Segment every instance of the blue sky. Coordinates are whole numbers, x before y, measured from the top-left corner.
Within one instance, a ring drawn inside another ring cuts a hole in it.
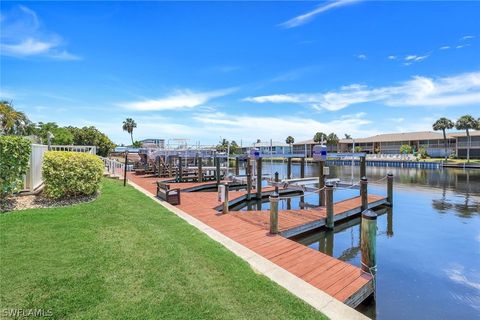
[[[248,144],[257,139],[282,141],[290,134],[298,141],[311,138],[317,130],[361,137],[386,132],[430,130],[433,121],[442,115],[454,119],[467,113],[480,117],[480,2],[374,2],[349,0],[325,2],[75,2],[1,2],[1,29],[1,98],[12,100],[15,106],[28,114],[32,121],[54,121],[62,125],[94,125],[104,131],[117,143],[128,143],[129,135],[120,129],[125,117],[133,117],[139,125],[133,136],[139,139],[150,137],[190,139],[190,143],[216,143],[221,137]]]

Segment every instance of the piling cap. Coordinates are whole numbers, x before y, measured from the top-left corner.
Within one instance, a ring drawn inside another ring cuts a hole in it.
[[[279,196],[279,194],[275,192],[273,192],[270,196],[269,198],[273,198],[277,199]]]
[[[391,172],[389,172],[388,171],[387,176],[392,177],[393,177],[393,173]]]
[[[367,182],[368,180],[366,176],[363,176],[363,178],[362,176],[360,180],[363,182]]]
[[[325,186],[329,188],[333,188],[334,187],[333,182],[329,181],[327,181],[325,185]]]
[[[369,209],[368,209],[362,212],[362,218],[370,220],[376,220],[377,218],[377,214],[373,211]]]

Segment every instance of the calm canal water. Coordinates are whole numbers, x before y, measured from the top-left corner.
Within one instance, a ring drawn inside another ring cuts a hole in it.
[[[384,177],[388,172],[394,173],[394,207],[390,210],[384,210],[378,219],[377,246],[377,284],[376,301],[367,301],[357,309],[372,318],[381,319],[480,319],[480,170],[445,169],[441,171],[433,170],[372,167],[367,167],[367,175],[370,182]],[[333,233],[320,230],[298,237],[294,240],[360,267],[360,228],[358,219],[337,227]],[[345,181],[351,181],[351,167],[330,167],[330,178],[338,177]],[[283,163],[264,163],[263,173],[268,173],[278,171],[284,177],[286,170]],[[386,195],[386,181],[369,184],[369,193]],[[340,190],[335,192],[335,199],[339,200],[358,195],[359,190]],[[300,198],[295,198],[288,203],[284,201],[280,204],[279,208],[300,208]],[[318,195],[305,196],[304,202],[318,205]],[[305,176],[312,176],[317,170],[315,164],[308,164]],[[295,177],[299,177],[299,165],[294,164],[292,170]],[[354,180],[358,181],[359,167],[354,167]],[[262,203],[261,208],[268,209],[268,203]]]

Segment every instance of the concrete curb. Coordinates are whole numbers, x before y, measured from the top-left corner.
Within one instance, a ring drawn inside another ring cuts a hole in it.
[[[253,269],[267,277],[313,307],[329,318],[334,320],[355,319],[369,319],[369,318],[352,308],[348,306],[282,268],[267,259],[238,243],[174,206],[166,202],[160,200],[143,188],[131,181],[128,181],[130,185],[172,212],[213,239],[221,244],[239,257],[248,262]]]

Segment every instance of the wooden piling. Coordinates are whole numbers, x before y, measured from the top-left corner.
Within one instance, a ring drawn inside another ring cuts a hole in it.
[[[125,157],[124,174],[124,186],[126,186],[127,177],[127,173],[128,157],[128,151],[127,149],[125,153]]]
[[[220,158],[216,157],[214,159],[216,168],[215,172],[216,180],[217,185],[219,185],[221,180],[220,175],[221,177],[220,168]]]
[[[172,156],[168,156],[168,176],[171,178],[173,175],[173,160]]]
[[[251,199],[252,181],[252,169],[250,161],[250,159],[247,159],[246,169],[247,175],[246,173],[247,181],[247,200],[249,200]]]
[[[277,234],[278,232],[278,203],[279,199],[278,194],[274,192],[269,198],[270,202],[270,233],[273,234]]]
[[[293,158],[289,157],[287,159],[287,179],[292,179],[292,159]]]
[[[235,158],[235,175],[238,176],[240,171],[239,168],[240,170],[239,165],[239,160],[238,156],[236,157]]]
[[[330,256],[333,256],[334,242],[334,230],[326,230],[325,235],[325,248],[324,253]]]
[[[361,229],[361,268],[366,272],[370,273],[375,274],[376,268],[376,244],[377,222],[377,215],[374,211],[370,210],[366,210],[362,212]]]
[[[257,188],[256,193],[257,199],[261,199],[262,195],[262,157],[259,157],[257,160]]]
[[[229,185],[227,181],[225,184],[224,182],[224,195],[223,210],[223,214],[228,214],[229,212]]]
[[[387,208],[387,237],[391,237],[394,235],[393,226],[393,209],[394,208],[391,207]]]
[[[360,182],[360,186],[361,206],[361,210],[363,211],[368,209],[368,181],[366,177],[364,176],[362,176]]]
[[[198,182],[202,182],[203,180],[203,161],[202,157],[197,157],[198,174]]]
[[[325,185],[325,181],[323,171],[324,173],[324,161],[319,161],[319,170],[318,172],[319,176],[319,180],[318,185],[319,183],[319,189],[323,189]],[[325,194],[324,190],[320,190],[318,196],[319,194],[319,205],[321,206],[325,206]]]
[[[301,158],[300,167],[300,178],[305,178],[305,158],[303,157]]]
[[[326,227],[330,229],[334,229],[334,213],[333,192],[333,184],[329,181],[326,185],[325,193],[326,197],[326,215],[327,213],[326,222]]]
[[[387,176],[387,201],[389,206],[392,206],[393,204],[393,175],[392,173],[388,173]]]
[[[366,158],[365,156],[361,156],[360,159],[359,163],[360,165],[360,177],[366,177]]]
[[[178,182],[183,182],[183,172],[182,157],[179,156],[178,159]]]
[[[278,193],[278,189],[279,190],[278,186],[279,180],[279,173],[277,172],[276,171],[274,175],[275,187],[275,193],[279,194]]]
[[[161,156],[158,156],[157,159],[157,177],[161,177]]]

